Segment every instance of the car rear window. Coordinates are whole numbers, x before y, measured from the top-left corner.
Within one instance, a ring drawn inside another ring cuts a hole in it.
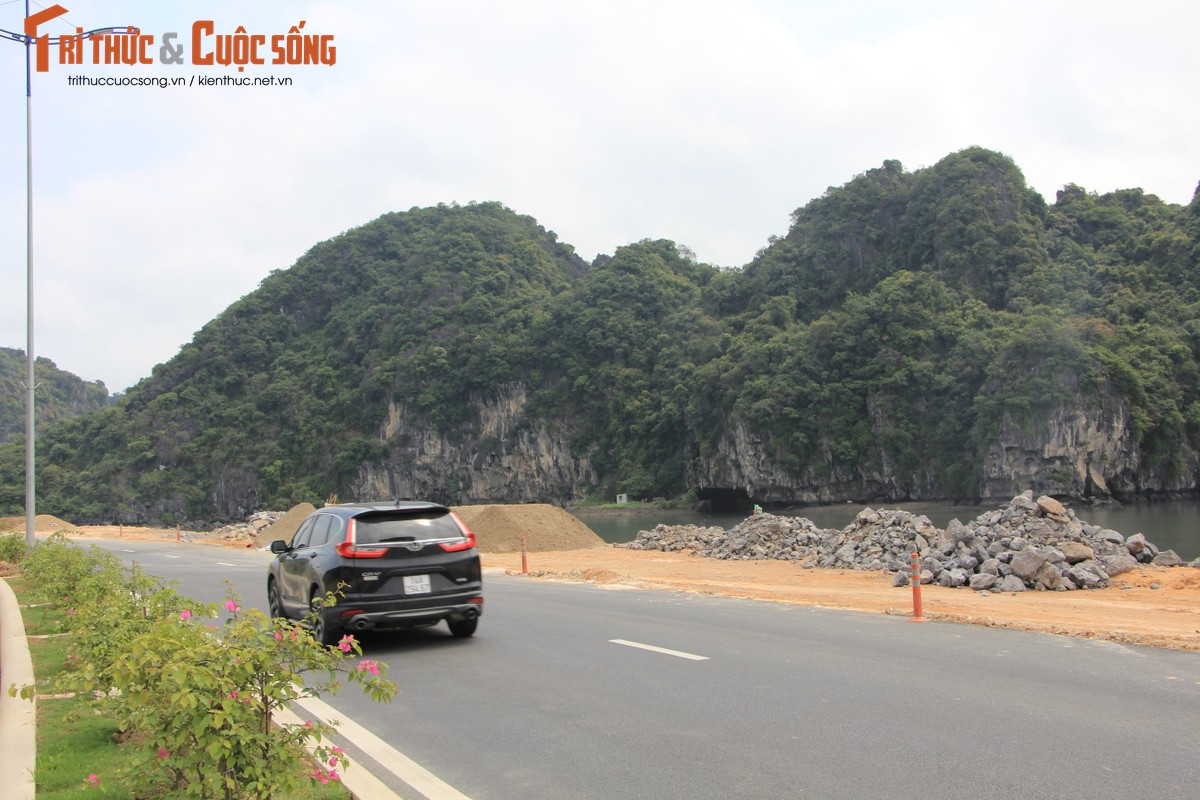
[[[355,518],[355,541],[359,544],[372,544],[393,541],[417,541],[435,539],[460,538],[464,535],[450,514],[444,511],[399,514],[391,513],[377,513],[361,515]]]

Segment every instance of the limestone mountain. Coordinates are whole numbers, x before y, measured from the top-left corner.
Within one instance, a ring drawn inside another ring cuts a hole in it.
[[[38,425],[49,424],[83,414],[104,407],[109,401],[108,389],[100,382],[89,382],[71,373],[59,369],[55,363],[47,358],[37,357],[34,366]],[[27,396],[26,383],[27,363],[25,351],[0,347],[0,444],[18,436],[24,440]]]
[[[588,494],[681,497],[727,504],[1009,498],[1029,488],[1040,494],[1123,498],[1196,492],[1200,457],[1200,200],[1178,207],[1136,188],[1100,195],[1071,184],[1046,204],[1005,155],[973,147],[913,173],[890,160],[796,210],[791,227],[740,270],[703,265],[675,242],[642,240],[587,263],[535,221],[493,202],[392,213],[315,246],[289,269],[274,271],[113,406],[46,428],[39,451],[39,509],[78,521],[224,520],[329,497],[415,496],[456,504],[565,501]],[[15,450],[0,448],[0,512],[19,513],[22,465]]]

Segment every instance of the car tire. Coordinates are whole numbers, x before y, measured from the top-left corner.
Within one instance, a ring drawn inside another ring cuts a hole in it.
[[[447,620],[447,624],[452,635],[457,638],[465,638],[473,636],[477,629],[478,623],[478,618],[465,619],[457,621],[451,620]]]
[[[268,612],[271,619],[285,620],[287,617],[283,608],[276,581],[270,580],[268,583]]]
[[[310,598],[310,610],[314,613],[315,617],[312,621],[311,633],[314,639],[323,645],[332,645],[339,639],[339,631],[335,625],[331,625],[328,618],[328,610],[319,605],[320,596],[314,591]]]

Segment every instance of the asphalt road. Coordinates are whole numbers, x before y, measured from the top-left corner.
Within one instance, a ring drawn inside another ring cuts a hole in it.
[[[571,798],[965,798],[1195,798],[1200,790],[1200,655],[1021,632],[759,602],[486,576],[485,613],[473,640],[453,640],[443,626],[406,634],[363,638],[366,655],[388,662],[401,691],[391,705],[379,707],[349,688],[327,700],[343,717],[357,722],[472,800],[567,800]],[[227,578],[246,604],[264,608],[267,553],[125,540],[102,545],[177,583],[182,593],[210,602],[222,599]]]

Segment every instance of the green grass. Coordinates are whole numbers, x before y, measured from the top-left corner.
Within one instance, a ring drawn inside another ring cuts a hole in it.
[[[119,743],[119,727],[115,718],[97,712],[87,700],[78,697],[58,698],[39,695],[37,714],[37,751],[36,790],[38,800],[93,800],[97,798],[128,798],[134,795],[130,786],[121,780],[121,772],[135,761],[135,752]],[[33,596],[21,578],[6,578],[21,603],[36,678],[39,685],[62,670],[70,642],[70,635],[59,635],[65,628],[66,609],[58,604],[26,606]],[[350,793],[340,784],[313,784],[309,790],[284,800],[346,800]],[[88,775],[99,776],[100,783],[95,786],[88,785]]]
[[[96,714],[83,699],[40,696],[38,702],[37,725],[37,763],[36,782],[38,799],[63,800],[88,797],[129,797],[129,792],[118,783],[106,785],[105,776],[112,776],[130,761],[129,754],[114,740],[118,730],[115,720]],[[65,609],[56,605],[37,605],[21,608],[35,673],[39,684],[61,672],[70,642],[69,636],[60,634],[64,627]],[[31,594],[19,577],[9,581],[21,604],[28,603]],[[89,774],[101,775],[101,784],[95,788],[86,785]]]
[[[80,699],[38,699],[38,747],[36,779],[38,800],[96,797],[130,797],[129,791],[116,775],[129,761],[126,751],[116,743],[118,727],[113,719],[94,713]],[[99,775],[101,782],[97,787],[88,786],[86,779],[91,774]]]

